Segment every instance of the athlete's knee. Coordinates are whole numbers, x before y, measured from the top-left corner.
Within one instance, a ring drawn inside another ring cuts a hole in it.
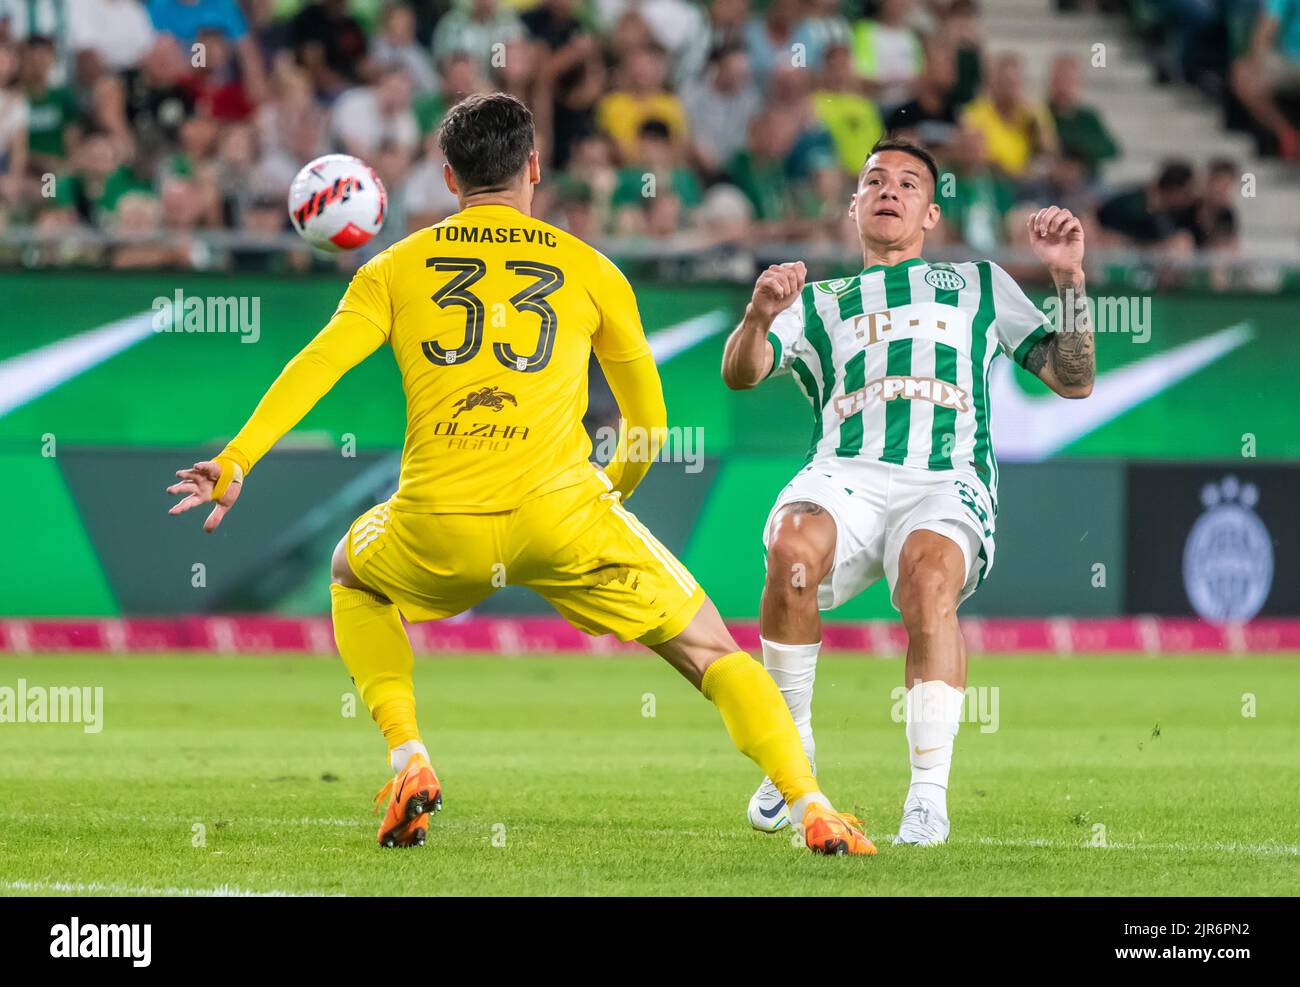
[[[364,588],[353,572],[347,554],[348,538],[346,534],[335,547],[331,562],[331,583],[350,588]]]
[[[933,552],[905,552],[900,555],[898,583],[895,592],[895,598],[904,624],[910,634],[932,634],[955,616],[958,595],[961,587],[955,584],[954,575],[948,560]]]
[[[769,543],[767,561],[767,583],[770,588],[784,596],[812,595],[830,569],[834,555],[833,524],[830,532],[815,530],[798,515],[783,514],[776,522]]]
[[[674,638],[656,645],[651,645],[651,649],[664,658],[698,688],[708,667],[717,659],[740,650],[713,602],[706,598],[699,610],[688,625]]]

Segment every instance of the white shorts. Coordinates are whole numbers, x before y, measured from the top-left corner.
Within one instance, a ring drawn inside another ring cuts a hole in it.
[[[994,520],[991,500],[982,482],[973,472],[961,470],[931,471],[880,462],[840,459],[813,463],[801,470],[781,492],[766,522],[763,539],[765,548],[769,546],[773,522],[780,509],[793,502],[813,502],[828,512],[836,523],[837,534],[833,566],[818,588],[818,608],[831,611],[884,577],[888,580],[891,604],[897,609],[895,598],[900,550],[910,532],[920,529],[934,531],[954,541],[964,554],[967,576],[958,604],[971,596],[992,568],[994,553]]]

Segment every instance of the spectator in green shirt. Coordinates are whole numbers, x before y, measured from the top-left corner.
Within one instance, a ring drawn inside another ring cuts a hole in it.
[[[751,121],[748,147],[734,157],[728,169],[731,181],[744,195],[753,208],[753,235],[775,239],[805,237],[821,228],[815,184],[816,174],[805,171],[799,176],[794,156],[801,135],[799,121],[787,110],[770,105]]]
[[[940,175],[939,202],[945,227],[953,238],[978,252],[993,251],[1007,242],[1007,217],[1015,205],[1015,185],[998,170],[992,167],[982,132],[974,127],[964,127],[951,147],[950,172]]]
[[[50,38],[32,37],[24,43],[21,71],[21,82],[26,95],[28,112],[29,167],[37,173],[56,172],[62,169],[77,138],[78,108],[73,94],[66,88],[49,86],[49,79],[55,64],[55,48]]]
[[[1082,68],[1078,57],[1072,54],[1063,54],[1056,57],[1052,63],[1049,80],[1048,106],[1053,117],[1062,150],[1068,151],[1083,162],[1090,178],[1097,178],[1102,163],[1119,155],[1120,149],[1096,110],[1080,102],[1082,86]]]
[[[648,234],[654,236],[668,236],[686,227],[689,214],[701,201],[701,190],[693,172],[677,163],[675,147],[670,129],[666,123],[657,119],[648,119],[638,129],[635,158],[619,172],[611,200],[617,232],[628,234]]]
[[[106,131],[92,130],[86,134],[77,147],[74,168],[58,176],[53,184],[53,200],[56,205],[73,208],[81,221],[90,225],[99,225],[107,214],[106,199],[118,192],[108,184],[121,165],[112,135]]]

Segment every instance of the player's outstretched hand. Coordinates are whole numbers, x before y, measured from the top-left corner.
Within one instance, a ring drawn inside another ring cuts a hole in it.
[[[1037,257],[1046,264],[1052,272],[1076,272],[1081,269],[1084,253],[1084,233],[1082,223],[1070,210],[1053,206],[1036,211],[1028,218],[1028,225],[1032,247]]]
[[[221,478],[222,466],[217,462],[205,461],[194,464],[190,469],[177,470],[176,475],[181,480],[166,489],[169,494],[186,494],[185,498],[169,509],[169,515],[178,515],[212,501],[212,495]],[[225,515],[238,499],[242,486],[241,479],[233,479],[203,524],[203,530],[210,533],[218,527]]]
[[[802,261],[769,266],[757,279],[751,301],[751,308],[768,323],[798,298],[806,280],[806,267]]]

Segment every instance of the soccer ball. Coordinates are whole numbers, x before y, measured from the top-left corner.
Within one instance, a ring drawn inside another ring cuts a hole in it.
[[[288,211],[295,230],[312,246],[327,253],[356,249],[374,237],[381,228],[385,217],[387,202],[384,186],[372,168],[357,158],[342,154],[329,154],[317,158],[305,166],[292,181],[288,199]]]

